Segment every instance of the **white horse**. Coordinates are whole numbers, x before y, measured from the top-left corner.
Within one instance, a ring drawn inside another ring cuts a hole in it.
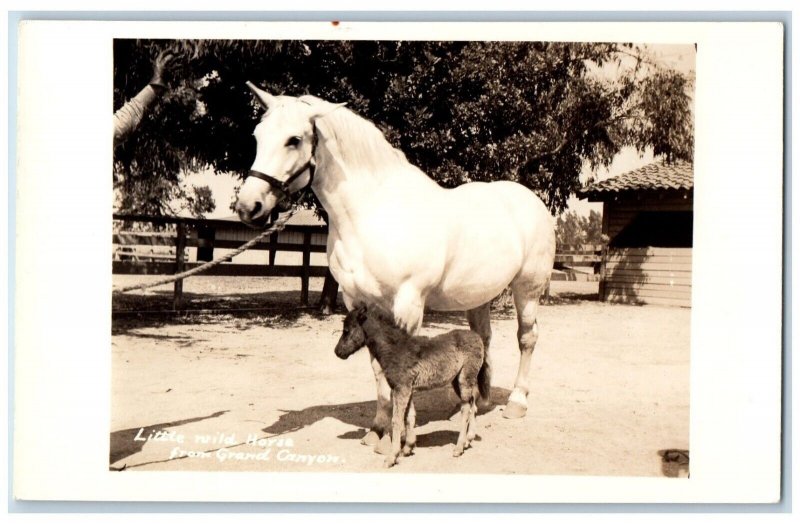
[[[442,311],[465,311],[470,327],[481,335],[487,350],[484,381],[490,381],[490,302],[510,284],[518,317],[519,369],[503,415],[508,418],[524,417],[527,409],[528,377],[532,353],[538,337],[537,314],[540,296],[547,288],[554,262],[555,244],[553,219],[542,201],[528,189],[514,182],[468,183],[453,189],[442,188],[391,146],[376,126],[347,109],[311,96],[295,97],[271,95],[248,82],[249,87],[267,111],[253,132],[258,145],[252,169],[241,188],[235,208],[244,224],[263,226],[274,207],[284,208],[288,196],[310,186],[329,215],[327,253],[330,270],[341,287],[348,311],[361,304],[376,304],[393,313],[397,325],[414,334],[421,326],[425,307]],[[377,414],[364,443],[387,447],[391,416],[390,388],[376,359],[371,359],[378,391]]]

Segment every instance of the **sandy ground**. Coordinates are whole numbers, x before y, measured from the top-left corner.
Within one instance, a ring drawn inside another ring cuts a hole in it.
[[[275,308],[246,314],[174,317],[122,315],[115,319],[113,339],[111,469],[142,470],[295,471],[381,471],[383,458],[359,443],[374,414],[375,386],[366,349],[343,362],[332,351],[341,329],[342,311],[326,317],[285,304],[298,304],[299,282],[295,279],[225,279],[206,277],[185,282],[191,306],[202,307],[235,301],[252,308],[257,303]],[[532,364],[528,414],[524,419],[504,420],[501,409],[513,385],[519,356],[515,338],[516,324],[512,310],[493,313],[493,407],[478,415],[479,437],[460,459],[450,456],[457,437],[458,423],[447,419],[458,405],[454,393],[444,389],[416,394],[418,449],[388,472],[506,473],[656,476],[676,474],[674,464],[663,464],[663,450],[689,450],[689,310],[669,307],[613,305],[596,302],[597,282],[552,282],[553,302],[540,308],[540,336]],[[429,335],[466,325],[462,315],[429,314],[422,333]],[[126,307],[153,308],[148,301],[170,302],[170,287],[166,286],[137,296],[123,302]],[[115,277],[116,286],[144,277]],[[312,281],[312,301],[316,299],[322,282]]]

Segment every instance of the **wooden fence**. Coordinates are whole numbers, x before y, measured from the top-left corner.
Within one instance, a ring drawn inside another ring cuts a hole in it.
[[[189,262],[189,248],[197,248],[198,259],[209,260],[225,255],[219,249],[235,249],[258,233],[237,221],[113,214],[114,219],[124,224],[112,237],[114,247],[113,274],[162,275],[175,274],[202,265],[201,261]],[[327,265],[311,265],[311,253],[326,253],[327,227],[323,225],[295,224],[290,220],[282,231],[274,234],[254,246],[253,250],[269,251],[268,264],[225,262],[201,274],[209,276],[251,276],[299,277],[301,281],[300,304],[309,305],[309,277],[324,277],[327,272]],[[602,258],[602,246],[587,245],[575,250],[561,250],[556,254],[554,269],[569,272],[574,269],[599,271]],[[302,253],[302,263],[298,265],[276,265],[276,254],[281,251]],[[182,279],[174,283],[174,310],[183,310],[183,290]],[[170,227],[169,231],[152,231],[152,225],[141,231],[131,229],[138,223]]]
[[[238,223],[227,220],[205,220],[177,217],[162,217],[114,214],[113,218],[124,223],[120,231],[113,234],[112,241],[115,247],[112,268],[113,274],[164,275],[175,274],[202,265],[205,261],[187,262],[187,248],[195,247],[208,260],[215,256],[213,250],[238,248],[245,241],[227,239],[224,232],[237,232],[236,236],[255,236],[258,232]],[[269,251],[268,264],[254,264],[226,262],[213,267],[201,274],[209,276],[230,276],[299,277],[301,281],[301,304],[308,305],[310,277],[325,277],[328,266],[311,266],[311,253],[325,253],[326,245],[311,241],[326,237],[326,227],[317,225],[293,225],[290,220],[282,231],[273,234],[250,249]],[[281,251],[302,253],[302,265],[276,265],[276,254]],[[157,232],[129,230],[136,223],[146,223],[163,226],[174,225],[174,231]],[[183,307],[183,292],[182,279],[174,282],[174,308],[180,311]],[[216,257],[225,255],[218,252]]]
[[[554,269],[569,271],[576,268],[592,268],[594,273],[599,273],[602,261],[603,245],[586,244],[577,249],[566,248],[562,248],[557,251],[554,262]]]

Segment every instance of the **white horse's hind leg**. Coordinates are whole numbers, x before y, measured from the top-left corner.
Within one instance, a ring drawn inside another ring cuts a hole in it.
[[[492,334],[490,322],[490,302],[466,312],[467,319],[471,330],[480,335],[484,345],[484,367],[479,378],[487,384],[491,384],[491,365],[489,349]],[[491,398],[481,398],[478,401],[482,408],[491,405]]]
[[[505,418],[519,418],[524,417],[527,411],[527,396],[529,391],[528,378],[532,355],[538,338],[538,325],[536,321],[539,304],[539,299],[544,287],[539,283],[516,281],[512,284],[512,291],[518,319],[518,330],[517,335],[520,352],[520,359],[518,371],[514,386],[503,414]]]

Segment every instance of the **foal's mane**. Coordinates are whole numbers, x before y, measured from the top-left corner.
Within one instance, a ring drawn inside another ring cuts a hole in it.
[[[336,143],[340,160],[351,169],[360,170],[372,173],[379,173],[384,170],[395,168],[409,169],[418,171],[413,165],[408,162],[402,151],[393,147],[386,139],[383,133],[370,121],[358,115],[346,107],[340,107],[331,111],[319,120],[330,134],[330,138]],[[313,105],[330,103],[311,95],[304,95],[300,100]]]
[[[394,341],[402,341],[412,336],[404,330],[396,325],[393,315],[389,314],[379,307],[372,305],[368,305],[366,311],[368,320],[371,319],[380,323],[384,328],[384,334],[389,336]]]

